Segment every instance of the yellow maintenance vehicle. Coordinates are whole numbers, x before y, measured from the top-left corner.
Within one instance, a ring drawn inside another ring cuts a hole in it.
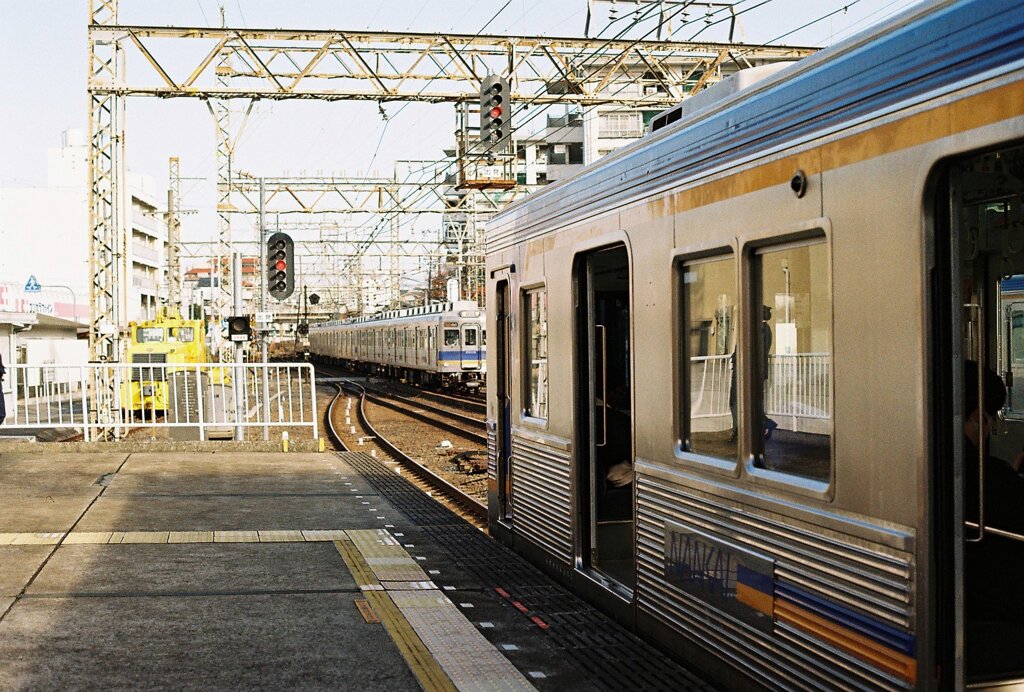
[[[200,319],[184,319],[177,311],[161,308],[154,319],[128,323],[129,340],[124,360],[132,365],[129,378],[121,384],[121,408],[134,410],[166,411],[171,403],[168,392],[168,379],[179,373],[193,381],[199,381],[202,369],[185,367],[167,367],[173,365],[203,364],[210,363],[210,354],[206,341],[206,323]],[[217,368],[210,375],[219,382],[225,375]]]

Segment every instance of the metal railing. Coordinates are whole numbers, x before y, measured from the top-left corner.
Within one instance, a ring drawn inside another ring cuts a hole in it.
[[[735,384],[732,375],[733,369],[732,354],[692,357],[690,366],[691,400],[690,419],[704,419],[730,415],[730,399],[731,387]]]
[[[814,421],[828,421],[831,417],[831,355],[826,353],[805,353],[790,355],[774,355],[769,358],[767,378],[764,395],[766,415],[778,419],[779,425],[787,429],[814,426]],[[691,395],[690,420],[704,419],[707,429],[724,429],[732,424],[730,395],[734,383],[732,354],[691,357],[690,370]]]
[[[827,419],[831,417],[830,383],[831,379],[831,355],[826,353],[803,353],[790,355],[775,355],[770,358],[768,379],[765,395],[766,414],[770,416]]]
[[[8,365],[4,387],[7,415],[2,427],[31,430],[59,428],[80,429],[86,441],[96,439],[101,432],[113,429],[116,438],[135,428],[176,429],[180,440],[192,435],[199,440],[228,435],[244,440],[246,429],[262,429],[265,440],[272,429],[302,434],[307,428],[315,441],[319,434],[313,366],[303,363],[245,363],[195,364],[154,363],[92,363],[75,365]],[[97,407],[89,392],[114,390],[113,404]]]

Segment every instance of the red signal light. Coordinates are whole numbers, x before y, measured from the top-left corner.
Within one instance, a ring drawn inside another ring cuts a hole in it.
[[[489,112],[489,116],[492,118],[499,118],[502,114],[502,109],[499,107],[493,107]]]
[[[276,262],[275,267],[277,270],[282,271],[286,269],[287,265],[285,261],[284,260],[280,260]]]

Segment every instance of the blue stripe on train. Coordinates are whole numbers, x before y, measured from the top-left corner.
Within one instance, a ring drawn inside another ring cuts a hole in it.
[[[737,566],[737,582],[743,584],[766,594],[772,595],[774,585],[772,576],[758,572],[741,564]]]
[[[441,351],[439,354],[439,360],[451,361],[458,360],[482,360],[486,357],[482,351],[477,353],[467,354],[460,350],[453,350],[449,351]]]
[[[814,595],[795,586],[775,582],[775,597],[798,605],[815,614],[842,625],[871,639],[910,656],[915,656],[916,637],[871,617],[855,611],[830,600]]]

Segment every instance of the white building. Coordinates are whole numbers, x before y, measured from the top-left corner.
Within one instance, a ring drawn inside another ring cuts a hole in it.
[[[0,188],[0,243],[11,251],[0,254],[0,310],[46,314],[88,322],[91,278],[89,265],[88,144],[81,130],[68,130],[63,133],[62,146],[48,151],[46,186]],[[163,295],[166,273],[166,227],[158,210],[166,199],[152,177],[128,172],[125,200],[128,229],[127,256],[122,258],[121,268],[125,306],[124,322],[153,317]],[[31,276],[41,287],[38,292],[25,290]]]

